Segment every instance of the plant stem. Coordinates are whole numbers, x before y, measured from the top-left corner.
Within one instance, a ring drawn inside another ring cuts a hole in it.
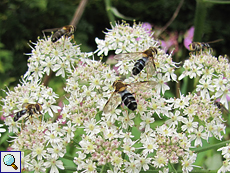
[[[53,72],[54,71],[50,71],[50,74],[48,75],[46,74],[43,80],[43,84],[44,86],[48,86],[48,84],[51,78],[52,78]]]
[[[65,158],[65,159],[73,161],[74,159],[74,157],[66,155],[65,154],[63,158]]]
[[[207,9],[206,4],[203,0],[196,0],[197,4],[196,2],[195,20],[194,22],[195,24],[195,29],[194,34],[193,41],[201,41],[202,35],[203,35],[205,19],[206,17],[206,13]]]
[[[84,11],[87,3],[89,1],[87,0],[81,0],[80,4],[79,5],[76,10],[71,22],[70,21],[70,25],[72,25],[76,27],[80,19],[81,18]],[[50,75],[45,75],[44,79],[43,80],[44,86],[48,86],[48,84],[50,80],[53,73],[51,70]]]
[[[169,163],[170,167],[171,167],[173,172],[176,173],[177,173],[176,169],[174,167],[171,163],[170,161]]]
[[[189,80],[188,76],[187,76],[183,78],[183,83],[181,87],[181,94],[182,94],[186,95],[188,90],[188,84]]]
[[[171,18],[164,27],[160,30],[159,35],[163,32],[169,27],[167,26],[171,26],[170,25],[175,19],[177,17],[182,5],[184,1],[185,0],[181,0],[180,3],[179,3],[177,8]]]
[[[192,149],[191,150],[197,153],[200,152],[206,151],[211,149],[218,148],[219,148],[226,145],[228,143],[230,143],[230,140],[229,140],[227,141],[226,141],[216,144],[205,147],[198,148]]]
[[[76,10],[72,20],[70,23],[72,25],[77,26],[78,23],[85,9],[86,5],[88,1],[89,0],[81,0],[81,1],[77,9]]]
[[[104,173],[105,171],[105,165],[103,165],[101,170],[100,173]]]
[[[111,10],[111,1],[109,0],[105,0],[105,4],[107,13],[109,20],[114,27],[115,25],[115,18]]]
[[[65,171],[77,171],[77,168],[76,167],[66,166],[65,167]]]

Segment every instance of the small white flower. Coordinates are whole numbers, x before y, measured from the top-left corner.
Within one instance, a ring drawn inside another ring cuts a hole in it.
[[[156,140],[152,138],[145,138],[147,139],[143,142],[143,146],[144,150],[142,152],[143,155],[146,156],[150,153],[153,153],[158,147]]]
[[[200,126],[199,126],[198,130],[196,129],[194,129],[194,133],[196,134],[189,135],[191,141],[195,140],[195,141],[194,145],[197,146],[199,145],[202,146],[202,142],[201,138],[205,139],[206,141],[208,138],[207,133],[202,131],[204,130],[204,127],[202,125]]]
[[[66,149],[62,149],[65,148],[61,145],[63,144],[51,144],[52,146],[52,148],[47,148],[48,153],[50,153],[52,158],[56,159],[60,157],[63,157],[66,152]]]
[[[25,154],[22,150],[21,155],[21,164],[22,168],[26,169],[30,167],[29,161],[30,163],[31,160],[31,154],[29,154],[25,156]]]
[[[74,133],[76,130],[75,126],[77,125],[72,125],[71,127],[71,121],[68,121],[67,124],[67,126],[63,127],[64,131],[65,129],[67,133],[66,139],[67,139],[69,143],[70,141],[71,140],[72,140],[74,136]]]
[[[52,101],[45,101],[44,99],[43,104],[42,106],[44,110],[47,110],[45,111],[49,113],[48,114],[52,117],[53,117],[53,112],[57,113],[59,111],[57,110],[61,108],[60,107],[55,105],[54,106]]]
[[[182,122],[183,117],[182,116],[178,116],[180,115],[180,111],[176,110],[177,111],[173,114],[172,112],[169,112],[169,117],[170,119],[165,121],[165,123],[169,125],[169,127],[175,128],[178,124],[181,120]]]
[[[224,105],[228,110],[228,105],[227,96],[230,96],[230,84],[228,84],[226,85],[221,87],[220,90],[219,90],[215,93],[215,97],[217,98],[221,97],[220,103],[221,101],[222,105],[223,103]]]
[[[163,76],[163,78],[161,73],[158,73],[157,76],[158,80],[157,78],[157,82],[158,84],[156,86],[157,92],[160,93],[161,93],[161,90],[164,95],[165,91],[170,89],[168,85],[164,83],[168,82],[168,80],[167,76]]]
[[[133,118],[134,119],[135,118],[135,114],[134,113],[128,114],[125,112],[123,112],[124,116],[121,116],[117,119],[119,119],[119,122],[120,120],[122,124],[122,128],[126,129],[130,126],[131,128],[134,124]]]
[[[142,156],[138,154],[137,153],[136,158],[139,162],[139,163],[142,167],[144,171],[150,170],[149,169],[149,165],[151,162],[152,158],[148,158],[147,156]]]
[[[125,169],[127,173],[139,173],[141,169],[141,166],[138,160],[135,160],[133,156],[130,156],[129,159],[131,161],[127,162],[129,161],[124,162]]]
[[[73,162],[78,166],[77,169],[78,170],[79,170],[83,169],[84,165],[84,159],[86,158],[86,154],[82,153],[84,152],[79,151],[75,153],[79,156],[78,157],[74,157],[74,158]]]
[[[46,158],[46,150],[45,150],[43,145],[41,144],[34,144],[32,152],[32,158],[35,158],[37,155],[37,159],[40,160],[42,160],[42,158]]]
[[[56,158],[48,157],[47,160],[48,161],[44,163],[44,166],[47,168],[51,167],[50,173],[59,173],[58,168],[64,170],[63,162],[60,160],[54,159]]]
[[[99,133],[100,132],[100,128],[98,124],[97,126],[98,121],[97,124],[95,119],[90,119],[92,120],[86,121],[84,124],[84,128],[85,126],[84,130],[88,135],[89,133],[93,135]]]
[[[155,156],[152,163],[154,166],[154,167],[158,168],[165,167],[163,166],[167,165],[168,161],[168,159],[165,154],[161,153],[157,153],[159,154]]]
[[[89,142],[91,141],[81,140],[79,143],[79,144],[84,151],[85,154],[86,152],[86,154],[95,152],[95,147],[97,146],[93,145],[93,142],[95,141]]]
[[[49,143],[53,143],[51,144],[55,143],[59,143],[61,140],[59,136],[58,138],[58,133],[54,128],[53,130],[52,125],[49,125],[51,129],[52,130],[46,130],[45,133],[45,138],[47,141],[47,146]]]
[[[224,87],[227,83],[228,82],[227,79],[224,78],[223,75],[219,75],[218,78],[214,79],[213,80],[214,85],[216,90],[218,91],[219,90],[223,88],[221,87]]]
[[[217,173],[225,173],[230,171],[230,161],[227,159],[228,160],[224,160],[223,163],[222,167],[219,169]]]
[[[34,173],[36,173],[45,172],[46,170],[43,164],[45,163],[43,162],[45,161],[41,160],[37,162],[34,158],[31,162],[33,166]]]
[[[186,155],[183,157],[182,164],[183,168],[182,166],[182,171],[185,172],[191,172],[193,169],[194,165],[192,165],[195,161],[197,156],[198,155],[194,153],[191,155]]]
[[[187,131],[186,130],[190,133],[194,132],[195,130],[195,128],[196,130],[198,126],[198,122],[193,122],[194,118],[193,116],[188,116],[188,118],[185,118],[185,117],[181,120],[184,124],[184,126],[183,124],[181,128],[183,131]]]
[[[141,116],[142,121],[143,120],[140,124],[139,130],[140,129],[147,128],[144,130],[149,131],[150,129],[150,124],[154,122],[155,120],[155,119],[151,117],[151,113],[149,112],[148,111],[147,116],[144,112]]]
[[[86,171],[83,171],[89,173],[94,173],[96,170],[96,163],[91,160],[87,159],[85,163],[84,162],[84,166],[83,166]]]
[[[203,77],[199,80],[199,82],[201,85],[198,84],[197,87],[196,91],[200,91],[201,93],[202,98],[205,98],[210,99],[210,96],[209,91],[214,92],[214,86],[212,85],[212,81],[210,77],[207,78]]]
[[[0,136],[1,138],[1,133],[6,131],[6,129],[2,128],[0,128]],[[0,124],[0,127],[4,126],[2,125],[4,124]]]
[[[220,154],[222,154],[224,158],[229,159],[230,159],[230,155],[229,150],[230,150],[230,146],[228,143],[227,146],[219,148],[217,151],[222,151],[222,153]]]

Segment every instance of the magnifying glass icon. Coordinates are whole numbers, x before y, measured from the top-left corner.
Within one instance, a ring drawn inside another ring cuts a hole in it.
[[[4,164],[8,166],[12,166],[16,171],[18,168],[15,164],[15,159],[13,155],[9,154],[8,154],[4,156],[3,160]]]

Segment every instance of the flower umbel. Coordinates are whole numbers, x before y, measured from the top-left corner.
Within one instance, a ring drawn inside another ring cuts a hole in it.
[[[81,52],[80,47],[66,39],[61,39],[52,44],[50,38],[40,39],[35,43],[29,58],[28,69],[21,83],[12,90],[5,91],[6,97],[2,99],[2,109],[5,125],[8,126],[8,131],[16,134],[12,139],[11,150],[22,150],[22,169],[26,171],[43,172],[48,171],[58,173],[60,169],[65,171],[72,170],[79,172],[126,172],[130,173],[156,170],[160,172],[173,172],[173,166],[181,167],[182,172],[192,172],[198,154],[192,148],[202,146],[205,140],[207,144],[211,138],[222,141],[226,126],[221,110],[214,102],[218,97],[227,109],[227,98],[230,88],[230,77],[228,60],[224,56],[215,57],[208,51],[202,50],[198,52],[190,53],[189,59],[185,60],[182,71],[178,71],[179,66],[172,58],[172,53],[166,53],[149,29],[147,30],[140,24],[134,23],[132,26],[124,22],[113,26],[105,32],[105,39],[95,39],[97,46],[96,54],[108,56],[109,51],[115,51],[116,59],[114,69],[101,60],[95,61],[91,53]],[[173,83],[179,83],[182,79],[185,84],[187,77],[196,79],[193,92],[186,95],[181,89],[177,97],[170,97],[173,93],[174,88]],[[54,93],[55,88],[45,86],[40,82],[45,75],[50,75],[51,71],[63,78],[64,87],[58,87],[58,94]],[[228,145],[219,149],[225,159],[219,172],[229,171],[229,149]],[[25,104],[41,104],[42,110],[38,113],[34,107],[29,111],[21,106]],[[131,73],[137,61],[143,67],[138,74]],[[112,84],[119,79],[123,79],[123,86],[118,89]],[[72,167],[66,166],[63,158],[69,159],[77,165]],[[155,51],[151,58],[145,52],[151,48]],[[107,102],[111,108],[107,113],[104,107]],[[12,117],[16,115],[23,114],[17,121]],[[148,62],[154,62],[153,66],[148,66]],[[29,116],[27,122],[22,116]],[[130,104],[135,105],[134,108],[129,107]]]

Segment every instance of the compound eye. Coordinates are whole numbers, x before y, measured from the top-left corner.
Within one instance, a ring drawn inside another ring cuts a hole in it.
[[[38,104],[35,105],[36,110],[40,110],[40,105]]]

